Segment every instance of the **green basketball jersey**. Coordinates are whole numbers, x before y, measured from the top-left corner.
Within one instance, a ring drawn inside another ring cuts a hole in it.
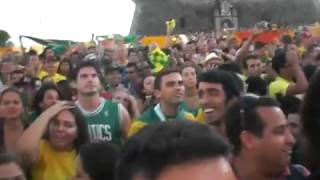
[[[120,123],[121,119],[119,114],[120,112],[119,104],[113,102],[108,100],[102,99],[101,98],[101,103],[99,107],[93,112],[87,112],[78,104],[80,103],[76,103],[78,107],[79,107],[86,119],[86,122],[88,126],[88,130],[90,138],[90,141],[109,141],[117,145],[121,145],[121,127]]]

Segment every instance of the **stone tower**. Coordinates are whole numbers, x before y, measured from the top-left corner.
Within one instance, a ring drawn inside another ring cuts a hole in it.
[[[222,29],[223,28],[242,28],[251,27],[259,21],[264,20],[270,21],[272,23],[291,25],[304,25],[312,23],[318,20],[319,14],[319,3],[314,3],[320,1],[320,0],[133,0],[136,4],[136,8],[131,29],[131,34],[144,35],[161,35],[165,34],[166,28],[165,22],[170,19],[175,19],[177,23],[175,31],[177,33],[200,32],[205,32]]]

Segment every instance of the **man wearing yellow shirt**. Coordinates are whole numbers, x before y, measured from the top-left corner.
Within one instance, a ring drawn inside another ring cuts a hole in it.
[[[57,71],[59,63],[58,59],[54,57],[47,57],[44,62],[44,65],[43,70],[40,71],[38,75],[38,78],[42,80],[47,77],[51,79],[54,83],[58,83],[59,81],[66,80],[66,77],[62,75],[57,73]]]
[[[272,60],[272,67],[278,75],[275,80],[269,86],[269,95],[274,98],[276,98],[287,95],[292,95],[303,94],[307,88],[308,83],[305,76],[299,63],[299,56],[297,47],[294,45],[289,45],[287,50],[281,49],[277,50]]]

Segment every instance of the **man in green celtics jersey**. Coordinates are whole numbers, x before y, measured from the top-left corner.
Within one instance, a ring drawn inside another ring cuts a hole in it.
[[[120,145],[122,140],[126,138],[128,130],[131,124],[131,122],[127,110],[121,105],[104,99],[100,97],[101,85],[99,77],[100,73],[95,63],[91,61],[86,61],[79,64],[79,65],[75,70],[75,74],[76,86],[78,94],[78,100],[76,104],[80,109],[86,118],[86,121],[88,125],[89,133],[91,141],[110,141],[115,144]]]
[[[132,125],[129,131],[129,136],[130,136],[137,132],[145,126],[149,124],[157,123],[162,122],[174,120],[179,120],[183,119],[188,120],[192,120],[197,121],[192,114],[182,109],[180,105],[183,101],[185,93],[185,88],[183,84],[182,77],[179,71],[175,69],[168,68],[160,72],[157,76],[155,80],[155,96],[159,99],[159,103],[155,107],[151,107],[144,112]]]

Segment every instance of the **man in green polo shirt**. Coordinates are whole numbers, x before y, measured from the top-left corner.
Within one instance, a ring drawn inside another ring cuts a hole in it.
[[[190,113],[182,109],[180,105],[183,101],[185,93],[185,88],[183,84],[182,77],[179,71],[175,69],[169,69],[162,70],[157,76],[155,80],[155,96],[159,99],[159,103],[155,107],[151,107],[144,112],[138,119],[134,121],[129,131],[129,136],[133,135],[145,126],[149,124],[175,120],[188,120],[197,121],[195,117]]]

